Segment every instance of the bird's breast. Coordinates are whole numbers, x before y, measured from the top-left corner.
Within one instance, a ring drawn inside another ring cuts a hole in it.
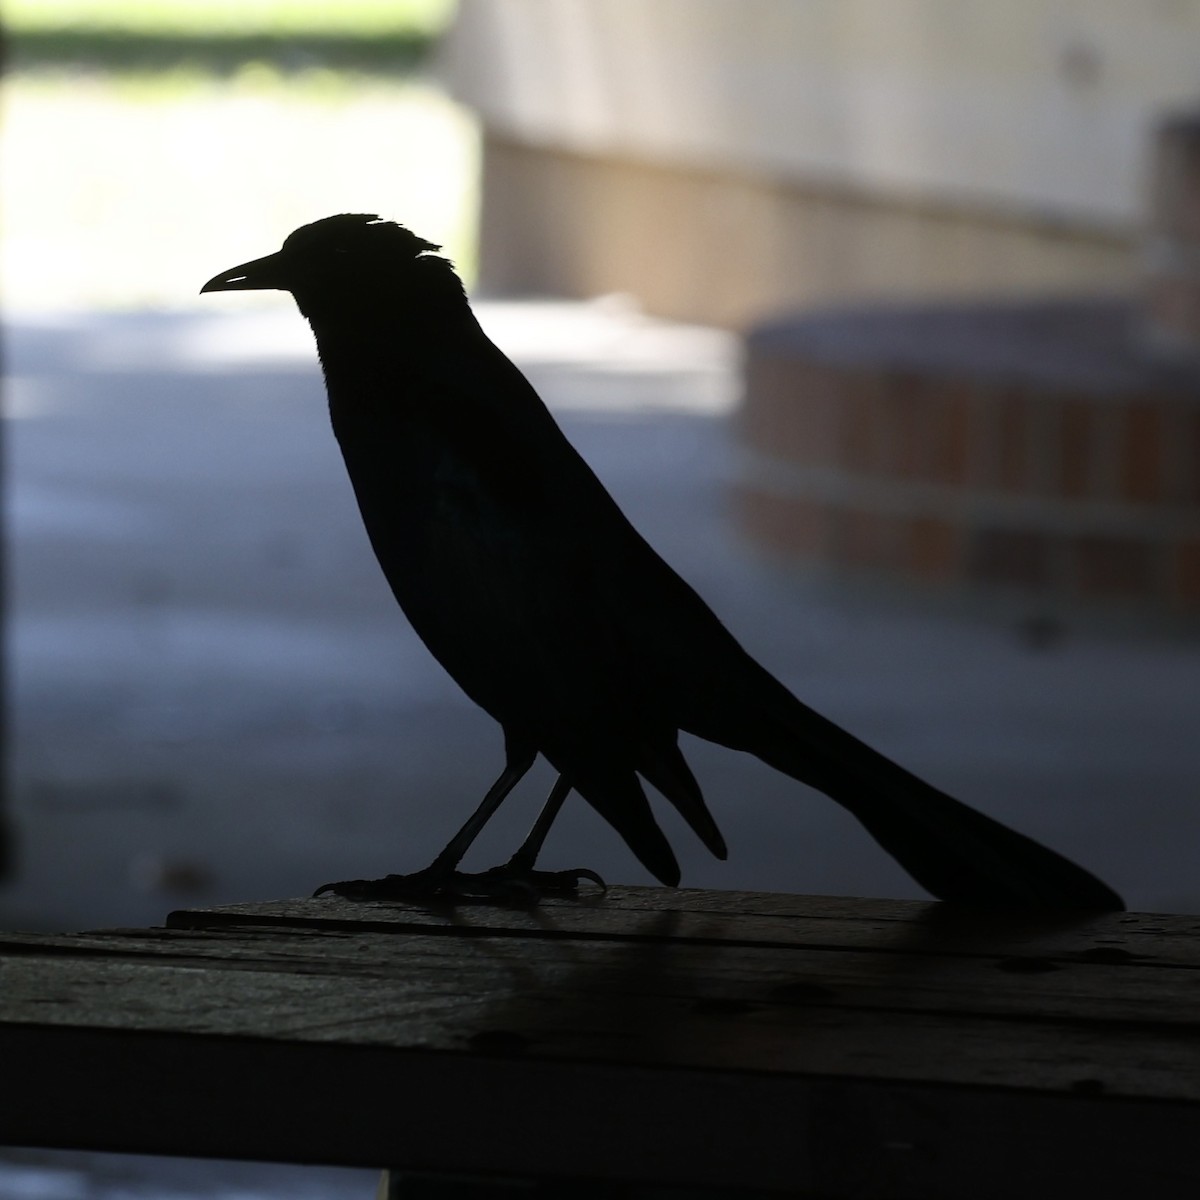
[[[473,691],[462,675],[504,658],[528,632],[527,598],[533,572],[517,520],[476,469],[453,454],[392,443],[385,452],[377,441],[342,440],[342,450],[370,542],[394,595],[418,635],[468,691]]]

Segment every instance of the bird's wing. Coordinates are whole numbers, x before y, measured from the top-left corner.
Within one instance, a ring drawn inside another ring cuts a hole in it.
[[[393,590],[420,637],[466,692],[509,731],[535,745],[616,828],[660,879],[678,874],[668,847],[655,825],[637,779],[638,771],[665,792],[716,854],[725,847],[675,746],[676,725],[666,709],[644,646],[639,644],[623,611],[636,602],[637,568],[660,563],[636,534],[583,461],[565,439],[527,382],[504,358],[439,370],[420,382],[421,408],[416,419],[409,413],[381,436],[378,422],[361,438],[345,425],[339,435],[369,535]]]

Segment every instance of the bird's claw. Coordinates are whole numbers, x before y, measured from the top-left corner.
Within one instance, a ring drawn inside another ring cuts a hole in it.
[[[589,869],[582,868],[553,871],[537,870],[530,868],[514,867],[511,863],[490,870],[484,874],[492,877],[508,886],[523,887],[537,895],[568,895],[577,893],[582,880],[586,880],[598,886],[602,892],[607,892],[607,885],[599,874]]]

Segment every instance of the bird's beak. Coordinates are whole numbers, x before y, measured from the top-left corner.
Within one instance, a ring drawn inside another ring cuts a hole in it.
[[[237,290],[288,290],[288,285],[285,281],[286,274],[281,254],[276,253],[240,265],[218,274],[204,284],[200,293]]]

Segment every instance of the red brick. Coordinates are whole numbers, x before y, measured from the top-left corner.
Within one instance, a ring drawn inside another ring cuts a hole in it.
[[[803,430],[803,448],[797,460],[817,465],[836,465],[839,446],[839,425],[843,393],[848,388],[847,375],[841,368],[820,364],[813,367],[809,373],[806,391],[797,397],[798,422]]]
[[[876,511],[847,508],[839,511],[836,516],[835,552],[839,562],[846,566],[879,569],[895,569],[902,566],[903,550],[901,543],[902,532],[899,521],[889,515]]]
[[[884,458],[880,448],[880,434],[878,414],[879,378],[874,373],[859,371],[847,376],[846,386],[842,393],[840,409],[840,463],[851,471],[860,474],[876,474],[881,470]]]
[[[958,529],[949,522],[939,518],[926,516],[911,518],[907,523],[907,567],[911,574],[927,580],[947,580],[957,575],[960,565],[960,534]]]
[[[1188,442],[1193,430],[1193,418],[1197,418],[1196,424],[1200,427],[1200,412],[1196,403],[1176,395],[1168,395],[1153,398],[1159,409],[1162,425],[1160,444],[1161,456],[1161,490],[1158,498],[1163,504],[1184,505],[1190,503],[1193,490],[1192,472],[1195,466]]]
[[[877,560],[878,525],[874,514],[856,509],[841,509],[835,514],[835,553],[839,561],[846,565],[859,566],[874,566]]]
[[[1138,502],[1151,502],[1161,498],[1163,479],[1163,415],[1160,407],[1150,401],[1129,405],[1124,412],[1121,449],[1122,491],[1126,499]]]
[[[1193,412],[1186,423],[1187,427],[1185,437],[1182,490],[1184,498],[1194,504],[1200,505],[1200,412]]]
[[[770,424],[774,411],[771,399],[776,389],[775,377],[779,369],[778,359],[768,359],[760,355],[750,355],[744,365],[744,379],[741,403],[737,411],[736,419],[738,434],[746,444],[763,447],[770,442]]]
[[[1182,540],[1174,548],[1173,556],[1174,592],[1176,598],[1183,607],[1200,610],[1200,538]]]
[[[803,464],[831,464],[835,461],[837,425],[841,372],[829,366],[788,358],[768,358],[760,356],[747,364],[747,384],[741,419],[741,433],[748,443],[776,457]]]
[[[1078,537],[1071,542],[1075,584],[1081,593],[1088,596],[1150,596],[1155,590],[1153,546],[1145,540],[1126,536],[1091,535]]]
[[[1184,343],[1200,341],[1200,288],[1195,280],[1184,275],[1164,274],[1147,280],[1144,290],[1144,306],[1150,324],[1163,331],[1168,338]]]
[[[923,393],[929,386],[929,380],[910,372],[893,372],[883,378],[879,389],[876,418],[881,444],[880,469],[885,473],[903,478],[919,477],[922,473],[927,432],[926,409]]]
[[[998,395],[995,400],[996,483],[1003,491],[1026,492],[1030,487],[1029,397],[1020,391],[1014,390]]]
[[[925,432],[927,439],[927,473],[930,481],[951,485],[961,485],[967,481],[971,440],[972,417],[978,418],[977,406],[973,404],[970,385],[962,381],[942,381],[931,391],[929,409],[930,416]]]
[[[787,457],[791,444],[798,439],[792,427],[794,411],[794,396],[797,389],[797,364],[792,360],[758,354],[747,360],[744,400],[738,417],[741,435],[748,444],[773,454],[780,451]]]
[[[1067,399],[1059,405],[1059,491],[1066,497],[1079,498],[1090,494],[1091,464],[1095,434],[1095,423],[1092,405],[1085,399]]]
[[[734,503],[739,522],[748,536],[771,549],[798,558],[820,558],[826,555],[828,546],[829,524],[825,506],[819,502],[802,497],[779,495],[742,485],[734,490]]]
[[[1051,542],[1048,535],[1037,530],[991,527],[972,530],[969,539],[967,570],[970,578],[979,582],[1014,585],[1029,588],[1047,587],[1051,577]]]

